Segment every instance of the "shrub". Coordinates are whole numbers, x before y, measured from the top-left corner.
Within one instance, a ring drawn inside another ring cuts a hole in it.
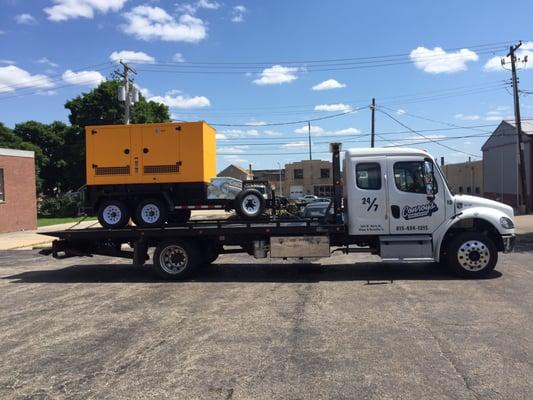
[[[43,199],[40,205],[38,215],[41,217],[51,217],[55,218],[62,217],[73,217],[77,216],[80,204],[79,196],[75,193],[69,193],[53,197],[47,197]]]

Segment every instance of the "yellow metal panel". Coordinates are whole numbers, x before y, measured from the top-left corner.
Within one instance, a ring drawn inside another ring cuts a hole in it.
[[[95,126],[86,128],[87,162],[87,185],[99,184],[156,183],[209,182],[216,174],[216,131],[205,122],[189,122],[187,123],[169,123]]]
[[[131,163],[131,148],[130,133],[129,129],[122,126],[114,126],[110,127],[86,127],[86,137],[87,153],[86,162],[87,184],[107,184],[119,181],[123,183],[131,183],[132,178],[130,165]]]

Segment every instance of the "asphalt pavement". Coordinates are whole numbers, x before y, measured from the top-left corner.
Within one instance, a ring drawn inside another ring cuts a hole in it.
[[[102,257],[54,260],[31,250],[0,251],[0,398],[13,399],[411,399],[530,399],[533,392],[533,268],[531,244],[521,244],[515,253],[502,256],[496,271],[486,280],[460,280],[429,264],[383,264],[371,255],[338,255],[312,265],[295,265],[258,260],[242,255],[225,255],[188,282],[163,282],[147,267],[134,269],[123,260]]]

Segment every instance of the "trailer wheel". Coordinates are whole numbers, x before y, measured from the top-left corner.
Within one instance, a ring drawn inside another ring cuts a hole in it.
[[[142,227],[158,227],[163,226],[166,221],[167,217],[167,210],[164,204],[160,200],[156,199],[147,199],[141,201],[138,205],[136,209],[135,215],[135,219],[138,225]]]
[[[457,275],[467,278],[479,278],[487,276],[495,267],[498,259],[498,252],[496,247],[492,240],[485,235],[474,232],[464,232],[459,234],[450,241],[446,253],[446,265]]]
[[[130,217],[129,212],[126,206],[122,201],[113,199],[103,200],[98,209],[97,216],[99,223],[105,228],[112,229],[123,228],[128,222]]]
[[[195,272],[201,260],[201,256],[198,247],[193,243],[181,240],[171,240],[160,243],[157,247],[154,253],[153,261],[155,270],[159,276],[165,279],[170,280],[182,279],[188,277]]]
[[[265,207],[265,200],[262,194],[258,190],[249,188],[251,189],[245,189],[240,192],[239,193],[236,198],[235,208],[238,215],[244,218],[250,219],[255,218],[263,214]]]

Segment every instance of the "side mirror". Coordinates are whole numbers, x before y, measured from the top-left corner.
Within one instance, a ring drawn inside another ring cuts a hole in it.
[[[434,182],[435,182],[434,171],[434,166],[432,161],[426,159],[424,162],[424,182],[428,199],[431,201],[435,199],[436,190]]]

